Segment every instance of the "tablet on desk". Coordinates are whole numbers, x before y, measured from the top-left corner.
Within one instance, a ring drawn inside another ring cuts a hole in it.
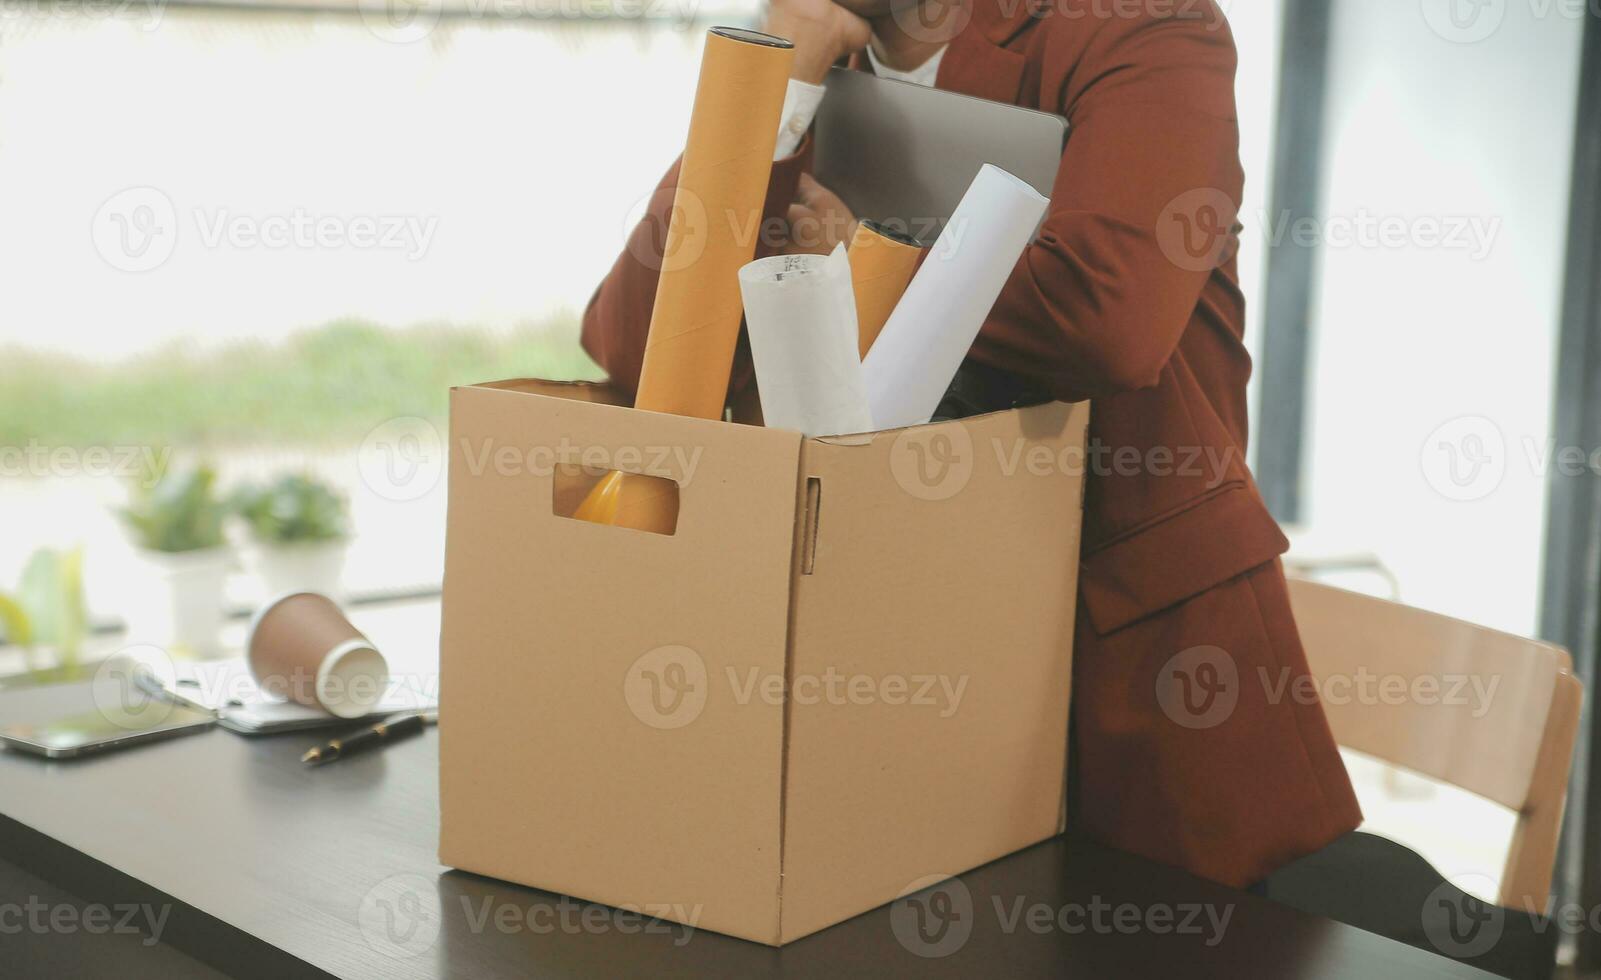
[[[0,725],[0,743],[17,750],[54,759],[71,758],[87,754],[201,731],[216,723],[215,714],[185,705],[153,703],[144,710],[125,713],[92,709],[48,717],[38,721],[12,722]]]

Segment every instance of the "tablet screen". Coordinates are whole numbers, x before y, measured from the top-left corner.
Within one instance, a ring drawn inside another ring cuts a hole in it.
[[[35,723],[15,723],[0,725],[0,739],[24,750],[53,755],[71,755],[86,751],[207,726],[216,720],[211,713],[183,705],[160,705],[161,709],[132,713],[105,712],[94,710],[66,715]]]

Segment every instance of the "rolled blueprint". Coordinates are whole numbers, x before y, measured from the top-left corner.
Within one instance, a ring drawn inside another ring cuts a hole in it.
[[[859,222],[850,245],[849,256],[859,328],[859,355],[865,357],[903,294],[912,277],[924,249],[914,240],[870,219]]]
[[[874,429],[882,430],[926,423],[938,405],[1045,212],[1049,201],[1020,179],[987,163],[974,179],[866,357],[863,365]]]
[[[779,255],[748,263],[740,272],[746,322],[765,424],[769,427],[792,429],[811,437],[871,431],[872,425],[864,388],[850,263],[843,242],[829,255]]]
[[[681,163],[663,265],[655,297],[636,402],[637,408],[709,419],[721,418],[743,310],[737,272],[754,256],[793,53],[791,42],[749,30],[714,28],[708,32],[688,136]]]
[[[793,54],[792,42],[755,31],[718,27],[708,30],[687,141],[682,157],[635,403],[639,409],[711,419],[721,418],[742,314],[737,271],[754,256]],[[577,518],[667,534],[675,529],[678,487],[653,477],[613,472],[601,480],[575,514]]]

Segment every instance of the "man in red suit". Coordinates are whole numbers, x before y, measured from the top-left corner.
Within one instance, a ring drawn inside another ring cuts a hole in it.
[[[796,41],[795,70],[766,205],[791,238],[763,249],[825,250],[845,232],[839,200],[809,178],[807,125],[828,66],[844,59],[863,70],[1067,116],[1072,127],[1043,231],[1021,257],[969,354],[969,367],[1015,398],[1037,395],[1093,403],[1075,654],[1071,827],[1114,845],[1232,885],[1247,885],[1356,827],[1361,814],[1319,702],[1306,696],[1306,660],[1290,610],[1279,557],[1287,547],[1246,466],[1248,357],[1242,339],[1245,315],[1235,256],[1242,185],[1233,89],[1236,54],[1226,21],[1212,0],[1120,4],[1092,0],[920,0],[891,10],[892,0],[773,0],[766,29]],[[619,387],[636,388],[650,314],[675,169],[584,314],[583,343]],[[730,395],[749,389],[751,371],[742,352]]]

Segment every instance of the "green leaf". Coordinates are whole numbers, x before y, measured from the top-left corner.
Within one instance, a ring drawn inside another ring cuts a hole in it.
[[[163,465],[151,470],[134,486],[129,505],[117,512],[142,546],[150,550],[172,553],[187,552],[217,547],[223,543],[222,522],[227,509],[217,496],[215,489],[216,473],[208,464],[176,472]]]
[[[0,628],[7,642],[26,649],[33,645],[33,632],[30,619],[21,604],[9,596],[0,595]]]
[[[87,616],[82,580],[82,548],[63,551],[41,549],[33,554],[24,568],[17,592],[17,599],[31,622],[34,642],[53,645],[64,660],[74,662],[87,632]]]
[[[337,491],[309,474],[288,474],[265,487],[244,486],[232,496],[232,508],[247,524],[253,536],[264,543],[281,544],[343,540],[349,533],[347,500]]]

